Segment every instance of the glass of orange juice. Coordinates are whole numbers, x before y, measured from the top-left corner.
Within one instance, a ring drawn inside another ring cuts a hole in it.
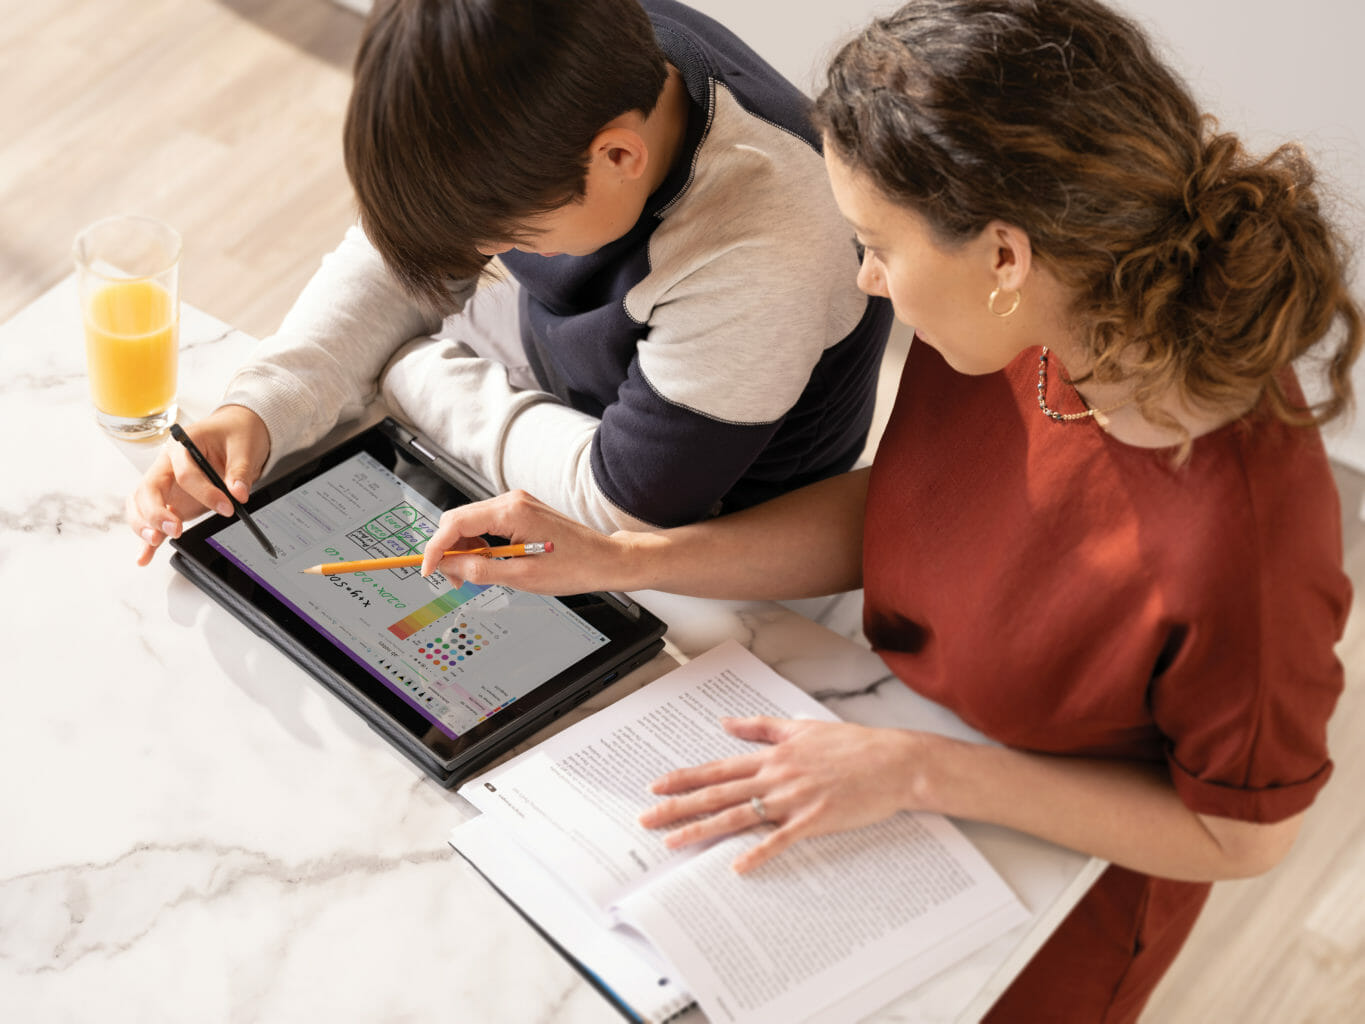
[[[178,233],[158,220],[137,216],[115,216],[95,222],[76,236],[74,254],[86,344],[88,374],[97,420],[105,432],[122,439],[152,438],[163,434],[175,420],[179,325],[179,268],[182,244]]]

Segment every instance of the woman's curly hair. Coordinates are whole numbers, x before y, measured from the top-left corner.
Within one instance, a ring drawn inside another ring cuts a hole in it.
[[[1134,382],[1138,406],[1152,420],[1178,426],[1157,410],[1157,397],[1176,386],[1194,405],[1237,409],[1261,402],[1286,423],[1324,423],[1352,402],[1350,368],[1362,344],[1361,310],[1348,292],[1348,248],[1320,207],[1312,166],[1299,147],[1289,144],[1258,160],[1201,113],[1185,85],[1160,61],[1140,27],[1094,0],[912,0],[847,43],[834,59],[815,111],[816,124],[838,156],[895,200],[923,215],[945,247],[973,238],[997,218],[1026,230],[1036,255],[1075,295],[1072,314],[1098,380]],[[1326,396],[1311,406],[1297,400],[1283,371],[1292,361],[1330,336],[1323,355]]]

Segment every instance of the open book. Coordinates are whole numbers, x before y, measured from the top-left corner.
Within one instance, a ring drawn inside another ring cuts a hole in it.
[[[1027,919],[1027,912],[974,847],[942,816],[904,813],[855,831],[806,839],[752,872],[739,876],[729,866],[738,853],[759,840],[763,826],[708,846],[669,851],[660,832],[638,826],[637,815],[656,801],[647,784],[672,769],[754,749],[722,731],[720,717],[760,714],[833,720],[837,717],[734,642],[725,643],[461,787],[460,792],[484,813],[452,830],[451,844],[631,1017],[660,1022],[696,1001],[714,1024],[785,1024],[858,1020]]]

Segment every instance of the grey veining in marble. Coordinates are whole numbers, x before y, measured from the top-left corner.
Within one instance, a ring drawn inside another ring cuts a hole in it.
[[[90,413],[73,283],[68,279],[0,328],[0,408],[9,430],[0,450],[0,615],[5,643],[5,712],[0,717],[0,1020],[20,1022],[345,1022],[466,1021],[482,1024],[607,1024],[617,1014],[450,850],[445,836],[473,810],[462,799],[429,781],[326,691],[169,568],[164,551],[146,570],[133,565],[139,544],[122,523],[123,500],[159,446],[113,441],[99,432]],[[670,651],[685,658],[732,636],[850,719],[960,730],[950,717],[914,698],[865,647],[810,622],[811,614],[851,637],[858,631],[858,596],[796,607],[698,602],[646,593],[640,597],[671,624]],[[1023,934],[1012,934],[876,1016],[884,1022],[970,1020],[988,1004],[1002,966],[1019,957]],[[1031,908],[1041,913],[1075,882],[1085,860],[999,830],[966,825],[967,831]],[[182,418],[203,416],[253,340],[188,306],[182,322]],[[676,663],[663,654],[574,715],[575,719]]]

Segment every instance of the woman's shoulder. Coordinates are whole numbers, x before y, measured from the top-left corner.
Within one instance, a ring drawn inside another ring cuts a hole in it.
[[[1166,550],[1184,580],[1197,589],[1274,586],[1284,588],[1340,589],[1343,585],[1340,501],[1334,475],[1319,432],[1316,427],[1289,425],[1259,409],[1195,438],[1185,464],[1172,464],[1170,450],[1147,452],[1154,468],[1171,486],[1153,489],[1146,503],[1145,518],[1167,534]]]

